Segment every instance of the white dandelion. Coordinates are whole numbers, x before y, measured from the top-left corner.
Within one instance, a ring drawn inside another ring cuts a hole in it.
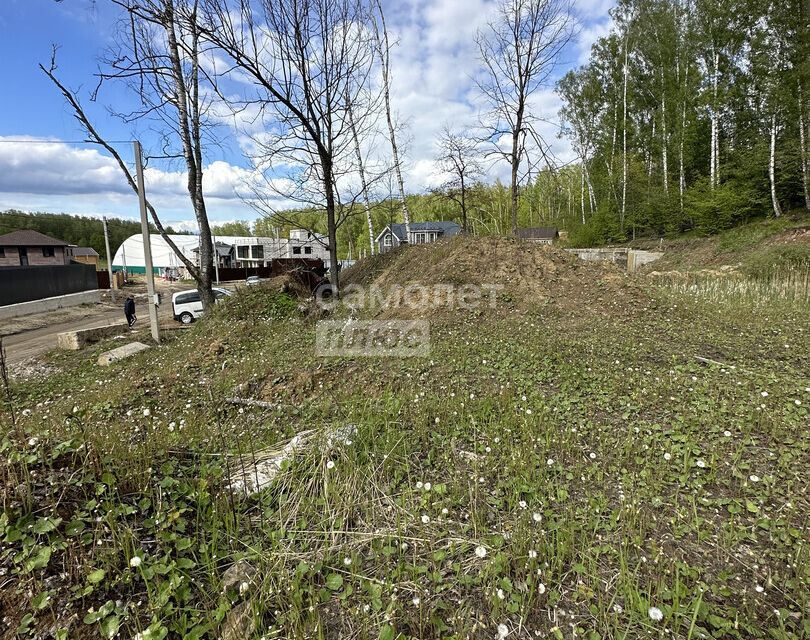
[[[542,595],[543,594],[546,592],[546,587],[543,583],[539,583],[538,586],[538,593]]]
[[[422,523],[424,524],[428,524],[430,521],[430,517],[427,515],[422,515],[421,518]]]
[[[671,460],[672,457],[670,453],[669,452],[665,452],[663,455],[664,459],[667,461]]]
[[[142,563],[142,559],[138,556],[134,556],[130,559],[129,566],[133,568],[138,568],[141,564]]]
[[[760,479],[758,475],[753,474],[749,476],[749,480],[754,483],[759,482]]]
[[[497,636],[499,640],[503,640],[508,636],[509,632],[508,627],[504,624],[500,623],[497,627]]]
[[[655,607],[649,607],[648,614],[651,620],[656,621],[661,621],[663,618],[663,612],[659,608]]]
[[[334,461],[330,460],[326,463],[327,470],[328,469],[332,470],[335,466],[335,465]]]
[[[705,468],[706,464],[702,459],[698,459],[696,462],[696,466],[700,468]]]
[[[487,553],[487,551],[485,547],[480,545],[475,548],[475,554],[478,558],[482,558],[486,557]]]

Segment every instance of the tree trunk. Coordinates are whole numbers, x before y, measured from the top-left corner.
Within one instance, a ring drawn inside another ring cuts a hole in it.
[[[662,96],[662,103],[661,107],[662,113],[662,160],[663,182],[664,193],[668,196],[668,137],[666,123],[666,101],[664,96]]]
[[[164,6],[165,20],[163,24],[166,33],[178,116],[178,131],[182,143],[183,153],[187,168],[187,187],[198,225],[199,235],[199,276],[197,286],[204,309],[210,309],[215,301],[212,290],[213,270],[213,245],[203,192],[203,177],[201,139],[201,124],[199,84],[198,32],[194,31],[191,37],[190,53],[186,51],[181,55],[175,28],[176,24],[173,0],[167,0]],[[182,63],[185,58],[190,58],[192,69],[189,81],[191,86],[187,88]],[[196,24],[196,18],[192,15],[192,23]]]
[[[719,133],[717,104],[718,92],[719,54],[713,46],[712,94],[711,119],[711,146],[710,169],[710,185],[713,190],[719,183]]]
[[[804,115],[804,103],[801,84],[798,88],[799,110],[800,148],[803,186],[806,210],[810,213],[810,161],[808,160],[807,139],[806,140],[807,133]]]
[[[681,214],[683,213],[684,207],[685,176],[684,161],[684,152],[686,125],[686,101],[684,97],[684,101],[682,109],[681,132],[679,143],[679,201]]]
[[[462,232],[465,233],[467,232],[467,217],[466,194],[466,188],[464,176],[463,172],[461,172],[460,177],[460,185],[461,189],[460,198],[461,202],[462,224]]]
[[[324,172],[324,183],[327,218],[327,227],[329,242],[330,268],[330,282],[333,294],[338,298],[340,287],[340,272],[337,253],[337,237],[336,208],[333,177],[332,162],[332,158],[321,154],[320,157]]]
[[[371,208],[363,160],[361,150],[349,98],[347,95],[347,112],[350,128],[354,143],[355,153],[358,164],[358,168],[361,185],[370,243],[370,255],[375,255],[375,237],[371,212]]]
[[[580,193],[581,215],[581,222],[584,226],[585,222],[585,181],[584,160],[582,165],[580,173]]]
[[[622,191],[622,197],[620,219],[620,231],[623,235],[624,231],[626,209],[627,177],[628,170],[627,159],[627,95],[628,73],[628,47],[627,38],[626,36],[624,46],[623,85],[623,166]]]
[[[518,112],[517,124],[512,134],[511,172],[510,193],[511,197],[510,212],[510,222],[513,235],[517,235],[518,223],[518,212],[519,194],[518,190],[519,154],[519,142],[522,108]]]
[[[391,109],[390,98],[390,47],[382,5],[379,1],[377,4],[380,17],[383,35],[383,42],[381,46],[383,91],[386,116],[390,139],[395,173],[400,195],[402,215],[405,228],[406,242],[410,242],[410,215],[407,205],[398,149]]]
[[[775,170],[776,137],[777,131],[777,118],[775,113],[771,118],[770,139],[769,174],[771,195],[774,215],[778,219],[782,213],[778,200],[776,191]]]

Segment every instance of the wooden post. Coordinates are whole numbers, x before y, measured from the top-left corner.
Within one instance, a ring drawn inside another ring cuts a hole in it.
[[[102,218],[105,241],[106,258],[107,262],[107,267],[110,283],[111,298],[113,303],[116,303],[115,285],[113,276],[113,272],[111,260],[112,260],[110,249],[109,238],[106,218],[104,215]]]

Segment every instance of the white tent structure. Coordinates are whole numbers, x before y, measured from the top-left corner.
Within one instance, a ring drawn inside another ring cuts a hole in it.
[[[235,248],[234,258],[242,266],[264,266],[276,258],[319,258],[328,263],[329,258],[326,237],[301,230],[291,230],[289,238],[278,238],[239,236],[214,236],[215,243],[230,245]],[[113,270],[125,270],[129,273],[145,273],[145,265],[143,239],[141,233],[127,238],[117,250],[113,259]],[[154,233],[150,235],[153,269],[159,275],[165,275],[167,270],[184,270],[183,263],[160,234]],[[171,239],[186,258],[196,265],[198,261],[197,250],[200,241],[196,235],[169,235]]]

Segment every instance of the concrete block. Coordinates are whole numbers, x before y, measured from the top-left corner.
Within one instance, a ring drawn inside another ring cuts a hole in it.
[[[58,348],[66,350],[78,350],[83,348],[88,345],[113,336],[128,332],[128,326],[126,322],[119,322],[111,325],[74,331],[65,332],[57,334],[57,342]]]
[[[113,363],[132,356],[150,347],[148,345],[138,342],[133,342],[104,353],[100,355],[97,362],[99,366],[108,366]]]
[[[40,313],[83,304],[98,304],[101,300],[101,290],[92,290],[83,292],[26,302],[0,306],[0,320]]]

